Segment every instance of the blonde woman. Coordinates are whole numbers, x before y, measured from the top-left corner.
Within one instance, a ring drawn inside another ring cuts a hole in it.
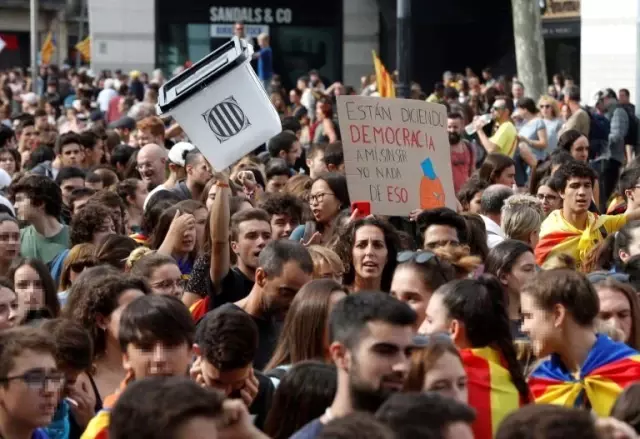
[[[506,200],[502,208],[501,217],[501,226],[506,238],[521,241],[529,245],[533,248],[537,245],[539,238],[539,233],[541,224],[544,218],[544,214],[541,203],[538,199],[531,195],[525,194],[518,194],[510,197]]]
[[[344,274],[345,268],[339,256],[332,250],[326,247],[319,245],[311,245],[307,248],[312,258],[314,266],[313,277],[315,279],[319,279],[328,278],[333,279],[340,283]]]
[[[558,102],[552,96],[544,95],[539,99],[538,106],[540,111],[540,115],[545,123],[547,134],[547,154],[556,149],[560,130],[562,126],[563,122],[562,118],[560,116],[560,110]]]

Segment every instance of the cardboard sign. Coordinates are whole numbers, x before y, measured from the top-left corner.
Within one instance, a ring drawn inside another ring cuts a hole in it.
[[[337,103],[350,201],[369,201],[373,215],[406,216],[413,210],[445,207],[456,208],[448,135],[446,130],[447,118],[445,106],[417,100],[376,98],[360,96],[339,96]]]

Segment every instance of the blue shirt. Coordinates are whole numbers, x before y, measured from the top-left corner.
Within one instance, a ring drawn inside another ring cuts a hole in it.
[[[262,48],[259,52],[258,65],[258,75],[261,80],[269,80],[272,78],[273,72],[272,51],[271,47]]]
[[[322,432],[324,425],[319,418],[317,418],[307,424],[291,436],[290,439],[314,439],[319,436]]]

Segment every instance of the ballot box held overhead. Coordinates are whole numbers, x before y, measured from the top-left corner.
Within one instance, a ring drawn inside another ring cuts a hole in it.
[[[222,170],[281,131],[280,119],[261,82],[250,65],[252,50],[245,41],[235,37],[233,39],[164,84],[160,90],[157,107],[158,114],[171,116],[177,121],[192,142],[202,153],[215,169]]]

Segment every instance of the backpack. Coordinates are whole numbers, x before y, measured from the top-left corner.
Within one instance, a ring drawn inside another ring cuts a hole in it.
[[[638,130],[640,121],[633,111],[633,107],[628,105],[620,105],[626,112],[628,116],[629,122],[628,130],[624,140],[625,145],[630,145],[635,147],[638,143]]]
[[[598,114],[594,111],[588,108],[583,108],[588,114],[590,118],[589,141],[589,159],[592,160],[596,158],[604,152],[607,148],[610,130],[610,122],[606,117]]]

